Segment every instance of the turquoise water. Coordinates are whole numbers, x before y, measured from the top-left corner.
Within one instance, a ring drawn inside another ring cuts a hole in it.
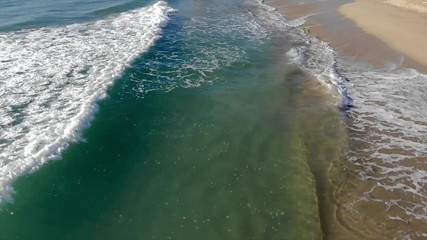
[[[11,0],[0,0],[1,7],[0,10],[0,31],[5,31],[18,30],[26,28],[33,28],[68,24],[78,22],[88,21],[104,17],[108,15],[121,12],[146,5],[154,1],[149,1],[135,0],[131,1],[127,0],[90,1],[67,0],[59,1],[52,1],[46,0],[42,1],[36,0],[30,0],[23,2],[18,2]]]
[[[16,48],[49,57],[55,52],[56,63],[46,62],[47,69],[29,60],[18,72],[11,65],[3,71],[17,81],[23,76],[33,76],[34,86],[30,80],[27,93],[4,112],[6,126],[1,144],[3,150],[0,216],[0,239],[321,239],[328,234],[328,170],[332,162],[341,158],[345,142],[344,123],[332,93],[312,77],[291,64],[287,53],[300,40],[292,40],[292,35],[266,21],[270,13],[255,1],[198,1],[184,0],[165,3],[116,1],[83,3],[77,2],[47,2],[48,8],[39,2],[21,8],[10,6],[18,12],[38,5],[41,10],[33,15],[17,17],[2,25],[2,39],[18,41]],[[2,60],[5,64],[16,61],[12,58]],[[33,112],[45,120],[31,118]],[[25,30],[15,31],[20,26],[28,26]],[[138,42],[136,38],[154,40]],[[154,16],[163,20],[154,23]],[[151,33],[140,36],[139,31]],[[9,137],[17,129],[18,135]],[[60,14],[50,9],[61,9]],[[36,85],[47,86],[39,89]]]

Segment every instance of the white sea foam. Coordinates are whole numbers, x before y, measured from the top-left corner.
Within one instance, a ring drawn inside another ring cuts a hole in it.
[[[365,146],[352,151],[349,159],[360,167],[359,175],[366,181],[375,181],[376,185],[372,189],[368,189],[371,193],[376,187],[390,193],[401,191],[403,196],[399,199],[387,199],[382,196],[369,195],[369,200],[384,202],[389,208],[393,206],[400,209],[399,216],[391,216],[395,219],[402,219],[407,222],[411,219],[427,222],[427,111],[427,101],[425,97],[427,93],[427,75],[423,75],[412,69],[395,70],[387,72],[371,69],[365,66],[363,72],[354,65],[345,67],[349,69],[345,74],[353,81],[349,83],[357,108],[351,110],[352,123],[350,127],[352,131],[359,134],[354,134],[353,138]]]
[[[288,21],[275,12],[271,12],[270,16],[264,18],[273,25],[286,30],[295,46],[288,54],[292,61],[332,89],[341,99],[341,105],[348,113],[351,146],[347,157],[350,163],[354,165],[361,182],[359,187],[363,188],[361,196],[348,195],[338,200],[342,206],[351,208],[356,203],[364,202],[365,206],[370,202],[384,204],[389,218],[383,221],[401,221],[405,222],[401,229],[393,229],[399,237],[410,239],[427,235],[425,230],[418,231],[406,224],[422,226],[427,223],[427,84],[427,76],[413,69],[401,69],[391,65],[388,69],[375,69],[371,66],[356,61],[340,55],[325,43],[304,33],[303,29],[297,28],[305,18],[301,18],[296,22]],[[339,186],[350,189],[352,186]],[[376,194],[377,190],[383,194]]]
[[[310,35],[306,34],[302,28],[298,28],[304,23],[306,19],[314,14],[303,16],[294,20],[286,20],[283,15],[277,11],[273,11],[268,5],[263,4],[263,1],[258,1],[261,6],[267,11],[267,14],[262,15],[261,20],[265,22],[269,25],[279,30],[284,31],[289,41],[295,45],[287,54],[291,61],[292,62],[308,73],[313,75],[319,81],[330,88],[333,95],[337,98],[337,102],[340,108],[346,109],[352,106],[352,100],[345,85],[347,79],[340,74],[337,68],[337,60],[336,52],[326,43]]]
[[[216,81],[224,80],[224,74],[217,74],[217,71],[232,67],[236,64],[245,64],[251,61],[249,52],[259,51],[259,47],[269,37],[263,26],[256,21],[256,17],[250,12],[242,11],[231,13],[223,12],[219,15],[206,16],[202,14],[193,16],[184,23],[177,21],[171,22],[171,27],[165,29],[162,39],[150,57],[145,62],[138,62],[138,74],[129,74],[132,81],[132,92],[139,96],[143,96],[145,92],[158,90],[169,91],[178,87],[187,88],[210,84]]]
[[[162,27],[168,20],[168,15],[173,9],[168,6],[166,2],[160,1],[153,5],[123,13],[109,18],[93,22],[56,27],[51,27],[13,32],[0,33],[0,202],[12,201],[11,195],[13,191],[11,184],[18,176],[36,169],[49,160],[57,158],[70,142],[78,140],[81,129],[88,126],[97,107],[96,102],[105,97],[107,89],[129,64],[138,56],[149,48],[160,36]]]
[[[391,225],[400,226],[386,231],[394,231],[393,236],[400,239],[416,239],[427,234],[425,227],[427,220],[427,136],[427,101],[425,97],[427,93],[427,76],[411,69],[378,70],[369,66],[343,61],[340,67],[345,76],[350,79],[348,86],[354,98],[354,107],[349,112],[349,130],[351,144],[347,159],[355,168],[356,173],[359,179],[355,179],[359,194],[350,198],[364,208],[371,209],[372,206],[383,206],[388,219],[382,219],[384,225]],[[351,191],[338,201],[343,205],[348,205],[348,195],[352,195]],[[350,186],[340,186],[345,188]]]

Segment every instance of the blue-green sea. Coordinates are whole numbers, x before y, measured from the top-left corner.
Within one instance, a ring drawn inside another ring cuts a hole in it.
[[[346,86],[351,74],[345,75],[345,64],[337,66],[338,55],[326,44],[308,35],[299,27],[304,19],[289,21],[272,8],[256,0],[181,0],[159,1],[125,0],[90,1],[70,0],[34,0],[24,1],[0,0],[0,239],[50,240],[65,239],[234,239],[287,239],[291,240],[336,239],[337,233],[346,232],[346,216],[341,216],[340,207],[350,198],[342,191],[356,172],[345,160],[348,149],[353,100]]]

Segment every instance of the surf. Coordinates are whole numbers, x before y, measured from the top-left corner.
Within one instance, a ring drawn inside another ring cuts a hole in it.
[[[338,237],[347,232],[350,239],[382,238],[386,236],[391,239],[396,237],[410,239],[426,236],[425,226],[426,220],[426,163],[427,150],[425,137],[427,133],[427,120],[425,95],[427,91],[427,76],[414,69],[403,68],[399,66],[384,68],[377,68],[336,51],[326,43],[305,33],[302,26],[305,16],[292,21],[288,20],[274,8],[267,6],[266,8],[271,14],[267,19],[272,25],[286,30],[295,45],[287,54],[298,67],[315,78],[324,86],[329,88],[344,116],[347,136],[342,143],[346,151],[336,161],[332,161],[327,174],[325,183],[331,182],[330,199],[325,199],[335,206],[328,218],[338,223],[330,228],[331,239],[335,233]]]
[[[2,46],[0,54],[0,117],[1,135],[0,146],[0,202],[12,202],[12,182],[21,175],[37,169],[49,160],[60,158],[61,153],[72,142],[79,141],[82,129],[88,127],[97,109],[97,102],[105,97],[108,89],[132,61],[152,46],[161,35],[163,26],[168,22],[170,14],[174,11],[166,2],[160,1],[149,6],[115,15],[107,18],[92,22],[0,33],[0,46]]]

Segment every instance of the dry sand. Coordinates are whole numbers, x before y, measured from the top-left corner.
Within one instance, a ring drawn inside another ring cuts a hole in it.
[[[406,55],[421,64],[427,67],[427,1],[417,0],[356,0],[355,2],[343,5],[339,8],[339,12],[356,23],[364,31],[380,39],[392,48]]]
[[[414,68],[427,74],[427,14],[424,7],[427,0],[412,0],[410,5],[408,0],[357,0],[354,4],[350,0],[338,1],[291,0],[266,0],[265,3],[275,7],[289,19],[293,19],[310,14],[315,14],[307,18],[303,27],[313,35],[324,41],[328,42],[333,48],[348,55],[370,63],[378,67],[400,66]]]
[[[328,43],[332,48],[345,54],[380,67],[388,67],[392,64],[398,67],[409,67],[414,68],[427,74],[427,4],[427,0],[357,0],[353,3],[349,0],[338,1],[334,0],[265,0],[266,4],[275,7],[289,19],[310,15],[303,27],[311,34]],[[409,229],[420,233],[425,227],[425,222],[414,219],[406,222],[394,220],[385,215],[391,213],[398,217],[399,209],[384,210],[384,205],[377,202],[353,202],[372,188],[378,182],[360,180],[356,170],[357,166],[350,162],[343,161],[332,167],[330,172],[331,182],[324,188],[335,189],[326,195],[319,195],[320,214],[324,239],[337,240],[379,240],[398,239],[396,231]],[[377,199],[390,199],[399,198],[408,203],[417,202],[417,200],[396,191],[373,192],[381,196]],[[365,148],[364,144],[351,143],[359,157],[361,156],[358,151]],[[425,239],[425,236],[412,238],[412,240]]]

